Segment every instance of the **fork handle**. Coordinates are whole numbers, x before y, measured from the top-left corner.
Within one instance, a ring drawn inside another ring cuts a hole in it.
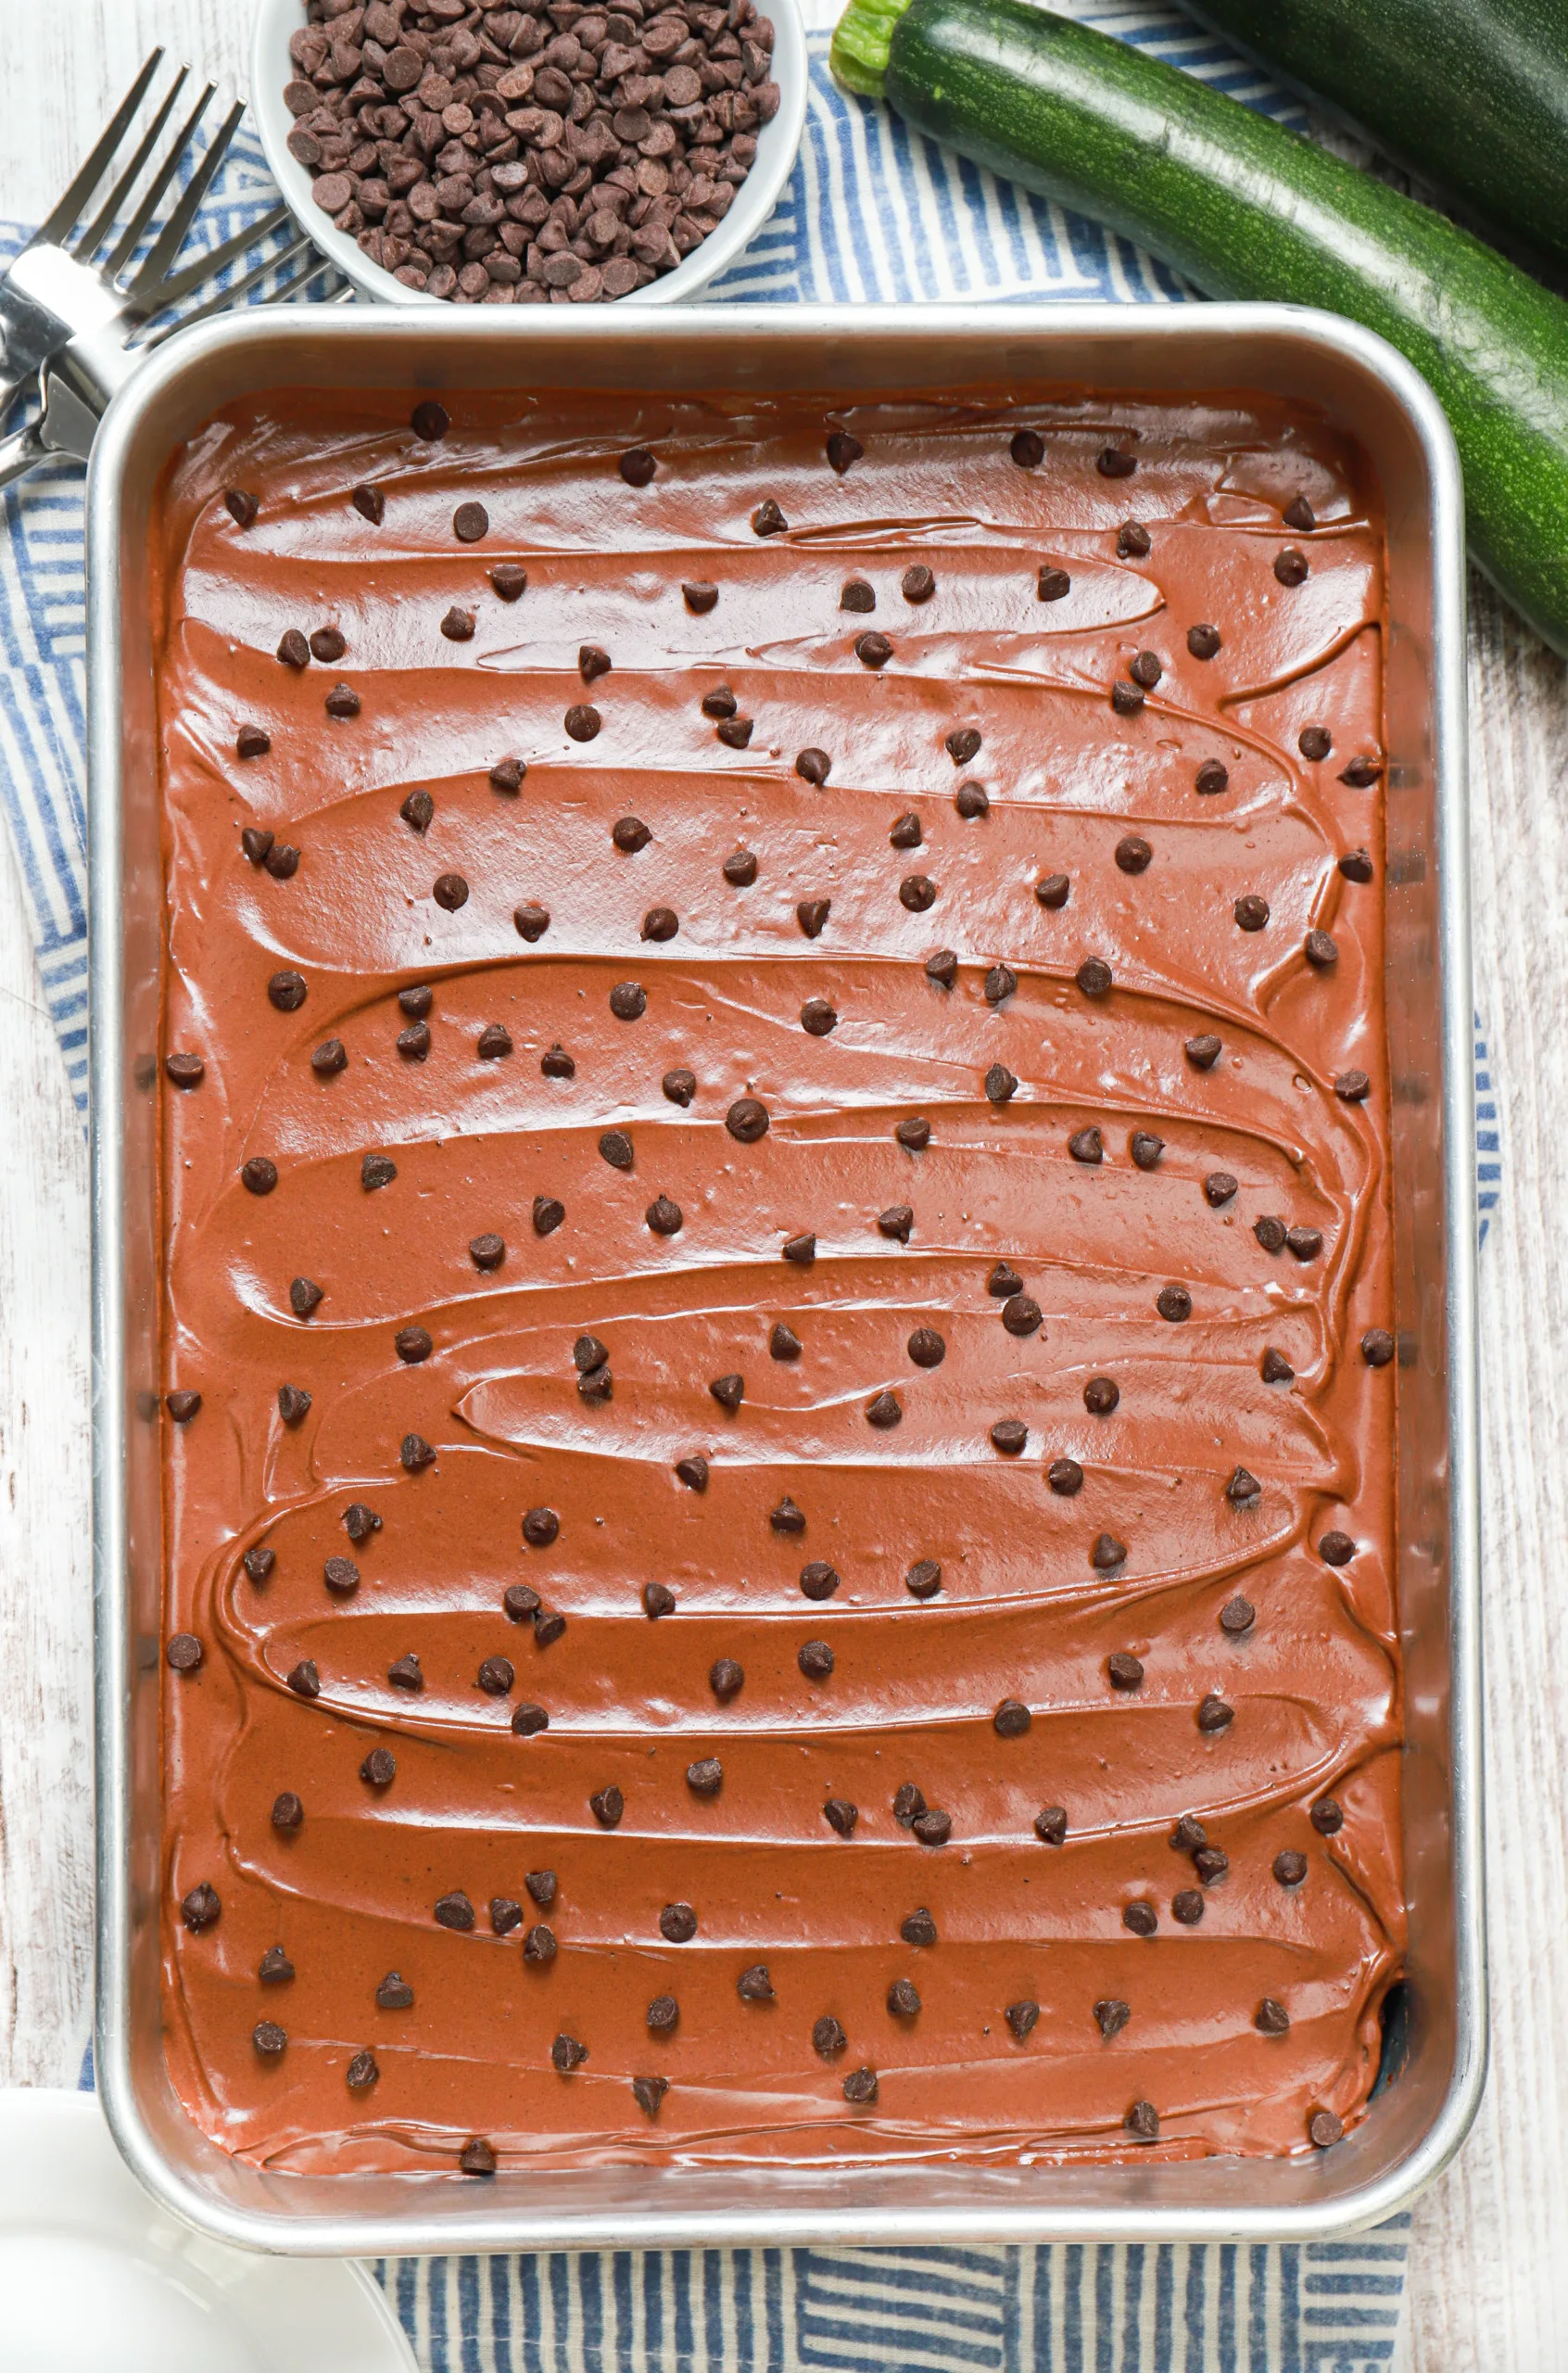
[[[9,436],[0,439],[0,489],[19,480],[49,456],[40,432],[40,422],[34,421]]]

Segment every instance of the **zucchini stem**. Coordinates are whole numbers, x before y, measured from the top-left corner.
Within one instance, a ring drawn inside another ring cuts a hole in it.
[[[829,53],[830,70],[841,87],[858,95],[882,98],[893,29],[910,4],[910,0],[851,0],[833,32]]]

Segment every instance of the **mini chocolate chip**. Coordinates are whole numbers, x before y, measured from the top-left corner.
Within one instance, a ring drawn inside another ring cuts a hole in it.
[[[1251,1629],[1256,1619],[1256,1610],[1246,1598],[1239,1594],[1228,1601],[1220,1612],[1219,1621],[1221,1629],[1229,1635],[1241,1636]]]
[[[916,1817],[926,1808],[926,1801],[920,1789],[913,1783],[901,1783],[894,1795],[891,1807],[894,1819],[905,1827],[911,1826]],[[928,1941],[934,1941],[934,1935]]]
[[[1145,691],[1154,689],[1162,679],[1163,669],[1158,656],[1150,650],[1139,651],[1130,664],[1129,672],[1133,682]]]
[[[1276,557],[1273,564],[1273,575],[1282,586],[1294,589],[1305,581],[1309,572],[1309,565],[1304,555],[1295,547],[1286,547]]]
[[[709,1383],[710,1395],[723,1407],[733,1414],[740,1406],[744,1396],[744,1377],[738,1373],[730,1372]]]
[[[897,1142],[907,1150],[916,1151],[924,1149],[930,1141],[931,1124],[924,1115],[908,1116],[895,1125],[894,1136]]]
[[[663,1237],[669,1237],[679,1232],[683,1224],[683,1214],[680,1207],[662,1192],[647,1208],[645,1214],[646,1223],[652,1233]]]
[[[284,2028],[274,2022],[264,2020],[257,2024],[253,2030],[252,2039],[255,2049],[264,2059],[279,2059],[286,2049],[287,2037]]]
[[[508,1694],[515,1682],[514,1668],[505,1656],[492,1656],[482,1659],[477,1670],[476,1684],[485,1694],[499,1696]]]
[[[556,1512],[549,1506],[541,1505],[528,1509],[522,1521],[523,1539],[531,1546],[543,1548],[551,1545],[560,1534],[560,1519]],[[603,1364],[601,1359],[592,1364]]]
[[[714,1662],[709,1671],[709,1684],[721,1704],[727,1704],[742,1688],[744,1681],[743,1669],[735,1659],[722,1656]]]
[[[185,1389],[173,1390],[166,1396],[166,1405],[174,1423],[181,1426],[187,1423],[199,1412],[203,1399],[199,1392]]]
[[[1097,1571],[1113,1571],[1124,1564],[1128,1554],[1126,1544],[1110,1532],[1100,1532],[1091,1548],[1090,1562]]]
[[[1143,1899],[1135,1899],[1122,1908],[1122,1923],[1131,1933],[1143,1936],[1154,1935],[1157,1928],[1157,1914],[1152,1903]]]
[[[1009,1101],[1015,1094],[1019,1084],[1017,1076],[1007,1066],[994,1061],[987,1070],[982,1084],[985,1096],[994,1105],[1003,1105]]]
[[[259,499],[252,492],[232,488],[224,490],[222,498],[225,506],[235,524],[243,529],[247,528],[253,524],[259,512]]]
[[[1232,1174],[1217,1171],[1207,1175],[1203,1182],[1203,1189],[1206,1199],[1211,1208],[1220,1209],[1233,1199],[1238,1190],[1238,1181]]]
[[[1089,1378],[1083,1389],[1083,1401],[1085,1408],[1091,1415],[1105,1415],[1113,1413],[1119,1402],[1119,1390],[1112,1378],[1103,1376]]]
[[[1338,870],[1343,878],[1359,884],[1367,884],[1374,879],[1374,867],[1368,851],[1362,846],[1344,854],[1338,860]]]
[[[800,1586],[803,1595],[812,1602],[822,1602],[834,1595],[840,1585],[840,1578],[836,1570],[825,1561],[811,1561],[800,1571]]]
[[[1057,911],[1068,903],[1070,888],[1069,876],[1058,873],[1041,877],[1034,885],[1034,895],[1038,903],[1047,910]]]
[[[1332,1797],[1322,1797],[1310,1808],[1309,1819],[1315,1831],[1324,1836],[1335,1835],[1344,1826],[1344,1813],[1338,1802]]]
[[[884,1432],[895,1428],[902,1422],[904,1412],[897,1396],[890,1390],[884,1389],[877,1393],[866,1408],[866,1422],[874,1428]]]
[[[631,2079],[631,2089],[639,2105],[649,2117],[657,2116],[664,2097],[669,2088],[669,2080],[662,2075],[636,2076]]]
[[[475,1267],[482,1272],[493,1272],[503,1263],[506,1250],[504,1240],[499,1234],[486,1233],[475,1237],[469,1241],[468,1250]]]
[[[1343,1101],[1357,1102],[1364,1100],[1370,1095],[1371,1084],[1369,1076],[1363,1070],[1353,1068],[1336,1075],[1334,1082],[1334,1092]]]
[[[998,1006],[1015,994],[1018,986],[1017,974],[1005,963],[999,962],[989,969],[983,981],[983,994],[988,1004]]]
[[[1260,1364],[1260,1373],[1264,1383],[1273,1384],[1293,1381],[1296,1372],[1284,1356],[1272,1347],[1268,1347],[1263,1352]]]
[[[390,1784],[396,1775],[396,1762],[392,1751],[385,1747],[375,1747],[369,1752],[360,1766],[360,1776],[367,1784],[380,1788]]]
[[[303,1319],[310,1315],[324,1297],[322,1288],[312,1281],[302,1277],[297,1277],[291,1282],[289,1288],[290,1305],[296,1315]]]
[[[923,1559],[911,1566],[905,1574],[905,1584],[911,1594],[918,1601],[928,1600],[938,1593],[942,1586],[942,1574],[941,1565],[934,1560]]]
[[[1234,1708],[1212,1692],[1202,1700],[1197,1710],[1196,1719],[1199,1731],[1207,1734],[1214,1734],[1227,1729],[1234,1719]]]
[[[1043,1313],[1039,1304],[1031,1297],[1019,1293],[1009,1298],[1004,1304],[1001,1314],[1004,1326],[1010,1335],[1022,1339],[1035,1333],[1043,1323]]]
[[[1164,1140],[1153,1133],[1137,1129],[1132,1133],[1129,1139],[1129,1153],[1135,1166],[1144,1171],[1152,1171],[1157,1164],[1164,1148]]]
[[[1306,1262],[1320,1256],[1322,1249],[1323,1237],[1321,1230],[1300,1225],[1294,1225],[1286,1230],[1285,1243],[1292,1255],[1299,1261]]]
[[[322,1694],[319,1672],[313,1659],[301,1659],[290,1671],[286,1677],[286,1684],[293,1693],[308,1699],[315,1699]]]
[[[694,615],[707,615],[716,606],[719,590],[716,584],[709,581],[683,582],[681,590],[687,608]]]
[[[552,1929],[540,1923],[527,1931],[524,1940],[523,1956],[525,1962],[536,1965],[546,1965],[555,1960],[558,1949],[558,1941]]]
[[[836,1026],[839,1018],[835,1009],[824,998],[815,996],[802,1006],[800,1017],[802,1025],[808,1034],[819,1037],[828,1035]]]
[[[959,816],[966,820],[982,818],[989,814],[989,797],[983,786],[977,781],[969,780],[959,785],[955,794],[955,806]]]
[[[879,1215],[877,1223],[879,1233],[888,1239],[907,1243],[914,1223],[914,1211],[909,1205],[896,1205],[888,1208]]]
[[[435,399],[420,400],[411,412],[411,425],[415,434],[424,441],[436,442],[444,438],[449,426],[449,418],[444,407]]]
[[[239,728],[235,743],[236,753],[241,759],[251,760],[269,754],[271,747],[270,737],[263,729],[252,723],[246,723]]]
[[[448,912],[456,912],[466,903],[469,894],[469,886],[464,877],[453,871],[438,876],[433,885],[432,895],[436,904]]]
[[[398,1357],[408,1364],[419,1364],[431,1357],[434,1348],[433,1339],[427,1330],[418,1326],[411,1326],[398,1331],[394,1339]]]
[[[1260,1247],[1271,1255],[1284,1250],[1288,1233],[1285,1224],[1275,1215],[1262,1215],[1254,1224],[1254,1235]]]
[[[645,2015],[646,2025],[650,2031],[658,2034],[671,2034],[678,2024],[679,2012],[677,1998],[664,1994],[654,1998],[649,2004]]]
[[[624,1172],[630,1171],[634,1161],[634,1149],[629,1136],[622,1131],[605,1131],[601,1134],[597,1146],[602,1159],[613,1167]]]
[[[911,810],[898,817],[890,830],[889,838],[891,846],[903,850],[921,846],[923,839],[922,826],[918,816]]]
[[[564,730],[568,736],[576,742],[586,743],[598,736],[602,725],[601,714],[591,704],[580,704],[570,706],[565,713],[563,720]]]
[[[1221,1040],[1214,1034],[1202,1034],[1184,1042],[1184,1052],[1189,1062],[1197,1070],[1208,1071],[1213,1067],[1221,1051]]]
[[[1195,788],[1201,795],[1217,795],[1225,792],[1229,785],[1229,772],[1220,761],[1211,758],[1201,763],[1195,777]]]
[[[1044,438],[1036,431],[1029,428],[1019,428],[1012,437],[1009,449],[1012,461],[1020,469],[1033,469],[1039,466],[1043,458],[1045,450]]]
[[[359,716],[362,705],[360,694],[347,684],[339,682],[325,695],[324,705],[327,714],[335,718],[347,719]],[[449,612],[449,619],[467,615],[455,612]],[[447,629],[448,620],[443,620],[443,631]]]
[[[1099,1165],[1104,1160],[1104,1145],[1102,1133],[1097,1125],[1091,1124],[1074,1133],[1069,1139],[1069,1151],[1071,1158],[1080,1164]]]
[[[621,455],[618,465],[623,479],[629,486],[639,489],[651,483],[656,473],[657,463],[654,455],[646,448],[638,446],[629,449]]]
[[[585,644],[579,647],[577,665],[580,677],[585,684],[589,684],[612,671],[611,656],[600,645]]]
[[[204,1654],[201,1642],[193,1634],[183,1632],[174,1634],[168,1643],[165,1653],[167,1662],[172,1669],[183,1674],[193,1673],[200,1669]]]
[[[302,668],[310,664],[310,649],[303,631],[292,628],[284,633],[277,647],[276,655],[280,662],[296,668]]]
[[[1047,1471],[1046,1479],[1051,1492],[1062,1496],[1075,1496],[1082,1487],[1084,1473],[1082,1466],[1072,1458],[1063,1457],[1053,1461]]]
[[[931,1369],[941,1364],[946,1354],[946,1343],[941,1333],[929,1326],[914,1329],[908,1339],[906,1348],[911,1362],[922,1369]]]
[[[1041,1842],[1057,1846],[1063,1844],[1067,1834],[1068,1819],[1066,1808],[1059,1807],[1044,1807],[1034,1815],[1033,1823],[1034,1833]]]
[[[743,2001],[771,2001],[776,1998],[766,1964],[758,1963],[749,1967],[740,1973],[737,1981],[737,1992]]]
[[[827,899],[801,901],[796,907],[797,920],[803,933],[810,939],[819,935],[827,921],[830,911],[830,901]]]
[[[1373,757],[1358,757],[1350,762],[1341,774],[1339,780],[1349,786],[1357,788],[1370,788],[1377,781],[1382,772],[1381,763]]]
[[[1336,944],[1329,933],[1315,928],[1306,935],[1303,951],[1308,962],[1316,969],[1321,970],[1331,968],[1337,963],[1338,952]]]
[[[743,1097],[733,1102],[726,1113],[726,1128],[735,1141],[747,1145],[755,1143],[767,1134],[771,1119],[765,1105],[754,1098]]]
[[[392,1686],[411,1692],[423,1691],[424,1678],[418,1655],[410,1651],[388,1667],[387,1679]]]
[[[348,1068],[348,1053],[340,1039],[331,1038],[316,1048],[310,1059],[312,1072],[323,1078],[336,1076]],[[429,1045],[429,1032],[422,1023],[418,1027],[423,1035],[426,1052]],[[399,1051],[404,1052],[402,1039],[415,1035],[411,1030],[401,1034],[398,1041]]]
[[[856,657],[869,669],[879,670],[887,665],[892,654],[893,647],[889,638],[878,630],[866,630],[855,639],[854,647]]]
[[[1015,1456],[1021,1453],[1027,1442],[1027,1426],[1019,1420],[1004,1417],[992,1425],[989,1437],[994,1448],[1005,1455]]]
[[[1206,1909],[1205,1899],[1200,1890],[1195,1888],[1180,1889],[1173,1897],[1170,1908],[1172,1916],[1179,1923],[1190,1927],[1201,1923]]]
[[[1219,630],[1210,624],[1197,624],[1188,629],[1186,640],[1190,655],[1200,661],[1211,660],[1221,647],[1221,639]]]
[[[823,1813],[828,1823],[838,1834],[845,1838],[852,1836],[859,1819],[859,1808],[848,1800],[830,1798],[824,1803]]]
[[[284,1791],[274,1800],[271,1814],[272,1825],[280,1832],[290,1833],[297,1831],[303,1825],[304,1808],[300,1798],[293,1792]]]
[[[297,971],[285,969],[274,973],[268,982],[268,999],[280,1012],[295,1012],[302,1007],[307,997],[307,985],[302,976]]]
[[[1233,914],[1235,922],[1242,931],[1251,933],[1262,931],[1270,920],[1270,909],[1268,901],[1258,894],[1244,894],[1233,902]]]
[[[365,1504],[357,1502],[351,1504],[344,1513],[343,1520],[346,1531],[352,1542],[359,1543],[372,1537],[383,1529],[383,1520],[379,1515]]]
[[[958,970],[958,958],[954,951],[943,949],[936,952],[927,959],[925,967],[926,976],[945,989],[950,989],[956,980]]]
[[[805,1515],[787,1494],[770,1514],[769,1521],[772,1529],[778,1534],[799,1536],[806,1530]]]
[[[399,1448],[400,1462],[406,1471],[412,1473],[421,1471],[436,1463],[436,1452],[424,1438],[416,1432],[409,1432],[403,1437]]]
[[[455,1890],[436,1899],[433,1913],[437,1923],[452,1931],[466,1932],[473,1930],[475,1924],[474,1906],[462,1890]]]
[[[758,861],[753,852],[742,847],[737,849],[723,861],[722,870],[725,878],[732,886],[748,887],[754,883],[758,870]]]
[[[998,1735],[1008,1738],[1023,1735],[1031,1728],[1031,1717],[1030,1708],[1018,1699],[1008,1697],[1001,1702],[993,1715],[993,1727]]]
[[[1298,734],[1298,748],[1301,755],[1309,761],[1317,762],[1328,757],[1332,749],[1332,737],[1328,730],[1321,726],[1307,726]]]
[[[298,869],[301,855],[297,848],[288,844],[274,844],[264,859],[265,869],[272,878],[282,880],[292,879]]]
[[[1194,1857],[1195,1867],[1201,1882],[1206,1886],[1216,1883],[1224,1878],[1229,1871],[1229,1859],[1220,1849],[1205,1846],[1198,1848]]]
[[[1042,565],[1037,575],[1037,599],[1043,602],[1055,602],[1065,597],[1070,590],[1071,579],[1068,571],[1058,566]]]
[[[349,1595],[357,1589],[360,1579],[359,1568],[350,1559],[339,1555],[328,1558],[323,1565],[323,1579],[328,1589],[337,1595]]]
[[[807,747],[798,754],[794,763],[795,773],[814,787],[819,787],[827,781],[830,771],[831,761],[828,753],[816,747]]]
[[[917,873],[905,876],[900,884],[898,894],[901,904],[911,913],[926,913],[934,903],[937,895],[936,886],[927,875]]]
[[[1145,2100],[1138,2100],[1130,2106],[1123,2120],[1124,2126],[1139,2142],[1153,2142],[1158,2139],[1158,2115],[1154,2106]]]
[[[753,532],[761,539],[788,531],[788,522],[778,502],[770,498],[765,500],[752,514],[751,523]]]
[[[1277,1883],[1283,1887],[1293,1888],[1301,1884],[1307,1876],[1309,1865],[1305,1855],[1296,1849],[1285,1849],[1277,1854],[1272,1864],[1272,1872]]]
[[[1279,2036],[1289,2032],[1291,2023],[1288,2012],[1276,1999],[1265,1997],[1260,1999],[1254,2016],[1253,2024],[1259,2033],[1271,2036]]]
[[[933,597],[936,588],[935,575],[927,565],[915,564],[904,572],[901,581],[901,589],[904,599],[913,605],[923,604]]]
[[[835,1662],[832,1648],[825,1642],[813,1640],[806,1643],[798,1653],[797,1664],[803,1676],[813,1680],[824,1679],[832,1675]]]
[[[869,583],[861,578],[851,578],[845,582],[841,590],[840,603],[841,611],[857,614],[868,614],[875,609],[875,594]]]
[[[1381,1368],[1389,1364],[1395,1356],[1397,1347],[1394,1336],[1388,1330],[1373,1327],[1363,1333],[1359,1346],[1364,1363],[1372,1368]]]
[[[385,516],[386,501],[384,494],[376,488],[361,484],[350,489],[350,501],[359,514],[374,525],[381,525]]]
[[[1096,469],[1103,477],[1117,479],[1128,477],[1134,474],[1138,465],[1136,457],[1113,446],[1102,450],[1096,458]]]
[[[1134,1691],[1142,1686],[1144,1677],[1144,1667],[1138,1657],[1129,1653],[1115,1652],[1106,1658],[1106,1672],[1112,1686],[1119,1691]]]
[[[1125,2001],[1114,1999],[1102,1999],[1094,2004],[1094,2014],[1103,2039],[1108,2041],[1127,2026],[1131,2018],[1131,2007]]]
[[[921,1999],[913,1981],[901,1977],[891,1984],[886,1999],[887,2009],[891,2015],[908,2018],[917,2015],[921,2008]]]
[[[378,2008],[396,2011],[405,2010],[413,2007],[415,1999],[414,1990],[398,1971],[390,1971],[375,1988],[374,1999]]]
[[[490,580],[499,598],[509,603],[515,603],[527,589],[527,569],[517,564],[504,563],[499,565],[489,572]]]
[[[460,2172],[464,2176],[483,2178],[494,2176],[498,2164],[497,2155],[490,2144],[482,2138],[474,2138],[467,2142],[459,2153],[458,2164]]]
[[[528,1737],[539,1734],[549,1728],[549,1717],[547,1709],[534,1702],[519,1703],[512,1715],[511,1726],[512,1732],[521,1737]],[[539,1631],[539,1618],[536,1615],[536,1638]]]
[[[613,1784],[603,1790],[589,1796],[589,1809],[601,1826],[609,1830],[617,1827],[624,1814],[625,1801],[621,1789]]]
[[[271,831],[253,827],[242,829],[241,841],[243,853],[253,866],[261,866],[273,845],[274,836]]]
[[[1152,847],[1147,841],[1137,835],[1127,835],[1117,843],[1113,857],[1118,869],[1129,875],[1138,875],[1146,870],[1152,859]]]
[[[651,1619],[659,1619],[676,1611],[677,1604],[676,1593],[662,1582],[651,1581],[644,1585],[641,1595],[645,1614]]]
[[[1206,1846],[1208,1841],[1207,1831],[1202,1821],[1193,1815],[1185,1814],[1179,1819],[1170,1834],[1168,1842],[1172,1850],[1192,1853]]]
[[[803,1347],[799,1337],[783,1321],[775,1323],[771,1330],[769,1343],[770,1355],[776,1360],[791,1361],[800,1358]]]
[[[920,1907],[905,1916],[900,1924],[900,1936],[904,1943],[917,1948],[933,1946],[939,1941],[936,1922],[929,1910]],[[924,1807],[918,1790],[911,1790],[917,1801],[916,1809],[909,1814],[904,1825],[909,1825]],[[895,1798],[895,1815],[898,1803]],[[901,1796],[906,1792],[900,1790]]]
[[[1083,995],[1094,997],[1101,996],[1108,993],[1113,984],[1113,973],[1110,965],[1099,958],[1088,958],[1079,967],[1075,977],[1077,986]]]
[[[1316,527],[1317,521],[1313,507],[1304,495],[1296,495],[1282,514],[1284,524],[1300,532],[1311,532]]]
[[[503,1608],[510,1620],[520,1622],[532,1618],[538,1611],[540,1605],[538,1594],[527,1586],[520,1584],[509,1585],[503,1594]]]
[[[1349,1563],[1356,1553],[1356,1544],[1353,1539],[1342,1530],[1334,1529],[1323,1534],[1318,1543],[1318,1552],[1323,1561],[1333,1567],[1340,1567]]]
[[[1120,716],[1132,716],[1141,711],[1144,704],[1144,693],[1136,684],[1118,679],[1111,687],[1111,702],[1114,711]]]
[[[844,2099],[853,2105],[866,2106],[876,2103],[879,2097],[879,2085],[876,2071],[868,2066],[861,2066],[844,2078],[842,2088]]]
[[[1172,1284],[1162,1288],[1157,1298],[1156,1307],[1161,1318],[1174,1324],[1183,1323],[1191,1316],[1193,1304],[1190,1292],[1182,1286]]]
[[[513,1052],[513,1044],[510,1033],[499,1022],[486,1025],[476,1043],[476,1053],[479,1059],[485,1060],[503,1060]]]
[[[699,1924],[697,1915],[690,1904],[677,1901],[665,1905],[659,1917],[660,1932],[666,1941],[677,1944],[689,1942],[696,1935]]]
[[[454,534],[461,542],[472,543],[483,539],[488,531],[489,522],[488,514],[480,502],[471,500],[462,502],[454,511],[452,522]]]
[[[942,1846],[949,1842],[952,1832],[952,1816],[945,1811],[935,1808],[929,1808],[916,1815],[911,1826],[914,1835],[924,1845],[934,1847]]]

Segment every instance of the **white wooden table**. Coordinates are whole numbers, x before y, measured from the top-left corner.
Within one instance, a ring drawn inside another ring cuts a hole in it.
[[[1488,1839],[1493,1993],[1492,2077],[1474,2133],[1455,2167],[1416,2207],[1409,2341],[1414,2373],[1561,2373],[1568,2357],[1568,673],[1474,585],[1471,654],[1473,852],[1477,1004],[1492,1050],[1501,1139],[1503,1191],[1482,1256],[1482,1405],[1488,1675]],[[87,1212],[85,1148],[39,988],[15,857],[0,831],[0,2084],[74,2083],[90,2024],[92,1849]],[[248,0],[10,0],[3,7],[8,104],[0,137],[0,217],[34,221],[57,192],[148,48],[160,41],[223,83],[245,89]]]

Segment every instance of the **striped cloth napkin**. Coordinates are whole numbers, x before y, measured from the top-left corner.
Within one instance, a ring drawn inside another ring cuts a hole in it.
[[[1398,2217],[1360,2238],[1302,2247],[1229,2244],[620,2252],[378,2260],[373,2268],[388,2291],[424,2373],[1385,2373],[1398,2354],[1409,2217]],[[1103,230],[929,145],[881,108],[843,96],[826,68],[834,0],[805,0],[812,80],[803,149],[789,187],[765,230],[711,291],[716,301],[868,303],[914,300],[1183,302],[1194,293],[1166,268]],[[44,994],[79,1105],[86,1099],[86,932],[82,471],[59,463],[6,492],[0,551],[0,793],[26,887]],[[1169,9],[1127,0],[1056,0],[1057,8],[1157,53],[1288,123],[1303,118],[1260,74]],[[242,135],[205,204],[195,236],[216,244],[275,204],[276,193],[256,145]],[[1501,1178],[1486,1049],[1477,1022],[1483,1235]],[[24,226],[0,224],[0,258],[22,244]]]

